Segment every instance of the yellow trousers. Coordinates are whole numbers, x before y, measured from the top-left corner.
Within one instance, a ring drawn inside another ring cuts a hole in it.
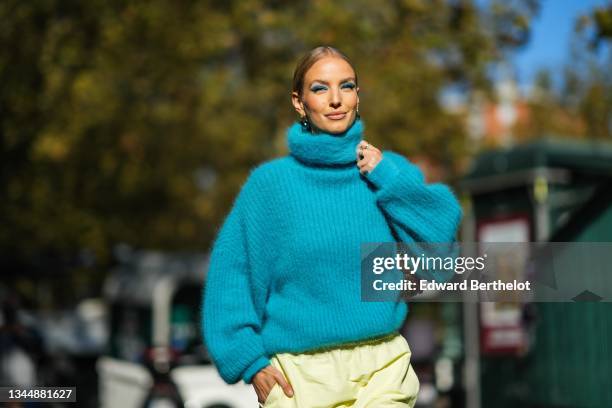
[[[277,384],[272,388],[264,404],[259,407],[272,408],[342,408],[347,407],[362,408],[411,407],[415,405],[419,388],[419,381],[410,363],[411,352],[408,343],[402,335],[394,333],[385,337],[364,342],[359,342],[324,351],[301,353],[277,353],[271,359],[271,364],[278,369],[292,386],[295,395],[287,397],[281,387]]]

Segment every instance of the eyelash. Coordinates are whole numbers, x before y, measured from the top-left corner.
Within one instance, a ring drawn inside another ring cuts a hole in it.
[[[316,93],[317,92],[321,90],[327,90],[327,87],[319,85],[320,86],[315,86],[311,88],[311,91]],[[342,85],[341,84],[341,88],[354,89],[356,88],[356,85],[353,83],[346,83]]]

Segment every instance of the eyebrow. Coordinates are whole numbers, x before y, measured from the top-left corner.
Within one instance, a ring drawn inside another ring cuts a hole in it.
[[[313,79],[310,84],[312,85],[312,83],[317,82],[323,83],[324,84],[329,85],[329,82],[324,80],[318,79]],[[343,79],[339,82],[343,83],[348,81],[352,81],[355,82],[355,78],[353,77],[349,77],[344,79]]]

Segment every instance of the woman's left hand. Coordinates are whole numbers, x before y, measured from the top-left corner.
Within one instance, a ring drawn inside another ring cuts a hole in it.
[[[359,144],[357,148],[357,165],[361,174],[365,174],[371,172],[380,161],[382,158],[382,152],[377,148],[366,141],[362,140]]]

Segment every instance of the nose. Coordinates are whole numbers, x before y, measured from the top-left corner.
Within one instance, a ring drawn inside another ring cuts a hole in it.
[[[341,93],[339,89],[334,89],[329,93],[330,97],[330,101],[329,102],[331,107],[335,108],[334,109],[339,107],[342,103],[341,98]]]

